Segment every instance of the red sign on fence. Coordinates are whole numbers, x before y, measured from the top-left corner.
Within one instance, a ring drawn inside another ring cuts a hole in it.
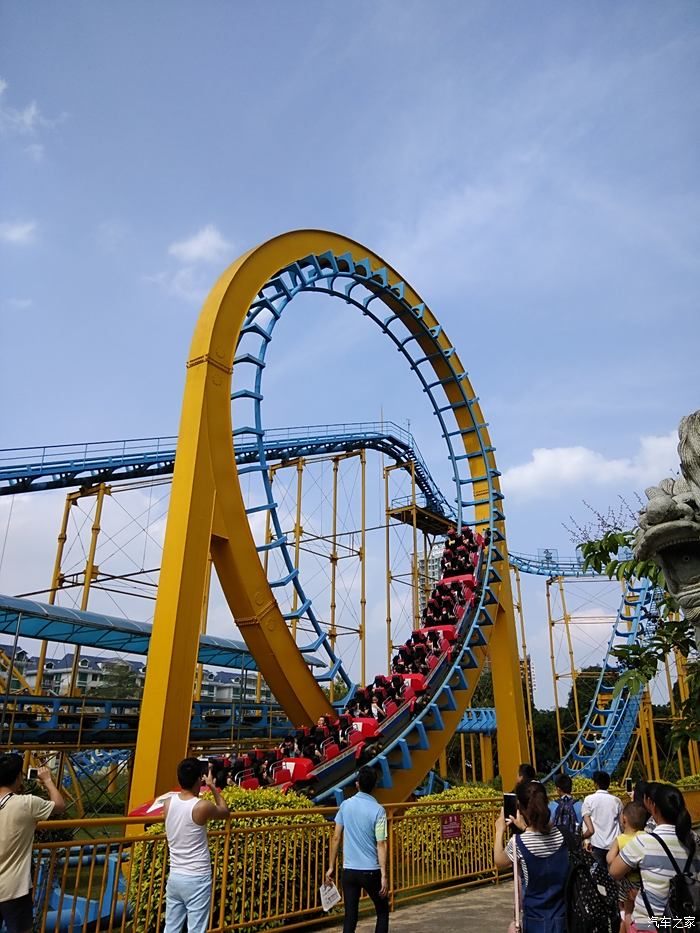
[[[441,833],[442,839],[452,839],[461,837],[462,831],[462,826],[461,813],[441,815]]]

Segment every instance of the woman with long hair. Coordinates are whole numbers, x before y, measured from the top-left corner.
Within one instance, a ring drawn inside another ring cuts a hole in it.
[[[653,832],[641,832],[623,848],[610,866],[610,874],[617,880],[622,880],[631,870],[638,870],[641,877],[641,886],[635,900],[632,916],[632,932],[657,931],[659,926],[658,918],[663,917],[669,899],[670,883],[675,874],[673,864],[666,851],[664,844],[682,870],[689,860],[689,870],[700,878],[700,851],[698,840],[691,827],[691,819],[682,794],[677,788],[668,784],[654,783],[647,786],[644,804],[656,824]]]
[[[517,817],[511,821],[522,831],[517,835],[512,836],[504,848],[503,838],[507,823],[503,815],[499,816],[495,826],[494,859],[496,866],[504,868],[516,862],[523,884],[523,933],[565,933],[566,927],[565,887],[569,868],[568,850],[560,830],[551,826],[547,795],[543,785],[538,782],[516,784]]]

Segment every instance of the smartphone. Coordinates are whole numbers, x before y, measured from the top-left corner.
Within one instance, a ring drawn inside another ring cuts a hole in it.
[[[632,778],[627,778],[625,781],[625,789],[628,794],[632,794],[633,792],[633,782]]]
[[[205,757],[198,758],[201,766],[201,773],[204,778],[209,772],[210,766],[211,764],[209,759]]]
[[[38,781],[39,769],[35,767],[29,767],[27,773],[27,779],[30,781]]]
[[[507,820],[510,817],[515,818],[517,814],[516,794],[512,793],[505,793],[503,796],[503,807],[504,815]]]

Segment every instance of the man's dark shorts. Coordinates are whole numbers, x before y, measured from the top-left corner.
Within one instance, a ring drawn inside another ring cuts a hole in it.
[[[32,893],[30,892],[22,897],[0,902],[0,924],[4,921],[7,933],[23,933],[33,928],[33,912]]]

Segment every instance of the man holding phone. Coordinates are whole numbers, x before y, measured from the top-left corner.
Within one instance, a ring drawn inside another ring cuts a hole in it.
[[[225,819],[229,814],[228,806],[215,785],[211,763],[195,758],[186,758],[177,767],[177,777],[182,791],[171,796],[164,804],[164,819],[170,858],[170,871],[166,887],[166,912],[165,933],[180,933],[186,918],[188,933],[205,933],[208,927],[212,893],[212,868],[207,836],[207,822],[213,819]],[[202,779],[215,798],[213,803],[199,798]]]
[[[32,882],[31,873],[31,851],[37,822],[65,812],[64,799],[54,783],[49,769],[45,767],[38,768],[37,778],[44,786],[49,799],[23,793],[22,757],[18,754],[2,754],[0,758],[0,925],[4,922],[7,933],[31,933],[33,922]]]

